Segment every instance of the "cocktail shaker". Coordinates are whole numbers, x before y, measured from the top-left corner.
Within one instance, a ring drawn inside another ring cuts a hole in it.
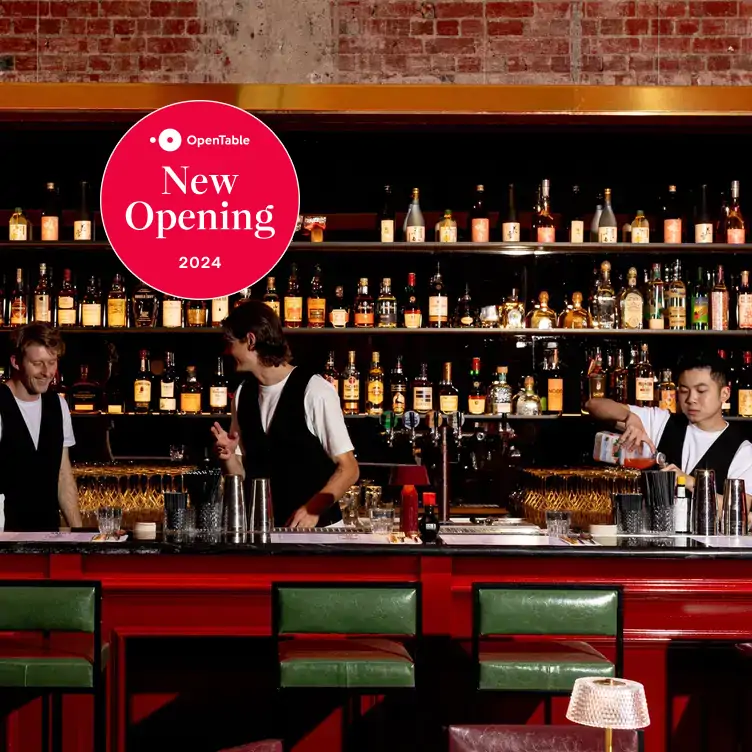
[[[745,483],[743,479],[726,479],[724,486],[724,494],[721,515],[721,535],[738,536],[747,534],[747,508],[745,488]]]
[[[715,471],[708,469],[701,469],[696,472],[694,491],[692,499],[691,532],[695,534],[705,536],[717,534],[717,509]]]
[[[252,478],[250,510],[249,511],[249,532],[254,533],[270,533],[274,525],[274,518],[270,483],[270,479],[266,478]]]
[[[224,479],[223,502],[223,528],[226,533],[245,533],[247,529],[246,514],[243,485],[243,478],[239,475],[227,475]]]

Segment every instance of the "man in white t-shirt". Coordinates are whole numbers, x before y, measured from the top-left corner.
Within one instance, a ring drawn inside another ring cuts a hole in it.
[[[68,405],[61,396],[48,390],[57,371],[59,357],[64,353],[64,346],[57,329],[46,323],[34,322],[13,332],[10,381],[0,386],[0,521],[2,529],[9,531],[58,531],[61,511],[70,527],[80,527],[82,522],[79,510],[77,488],[68,452],[75,443]]]
[[[752,444],[744,439],[737,427],[724,421],[721,406],[731,398],[728,379],[723,360],[713,355],[700,355],[687,358],[679,363],[677,385],[677,400],[680,411],[676,414],[657,408],[627,406],[608,399],[591,399],[585,407],[596,419],[614,421],[624,429],[620,442],[626,449],[636,449],[644,443],[667,456],[668,465],[664,469],[686,476],[686,487],[691,492],[694,488],[693,472],[700,468],[715,469],[717,494],[722,494],[725,479],[744,479],[749,502],[752,498]]]
[[[239,371],[248,376],[237,389],[232,406],[232,423],[228,434],[217,422],[212,428],[218,453],[227,474],[244,475],[247,484],[252,478],[266,477],[270,479],[276,526],[307,527],[326,526],[342,520],[337,502],[358,478],[359,471],[337,393],[326,380],[312,371],[290,364],[291,355],[279,317],[270,307],[260,301],[249,300],[233,310],[223,324],[227,340]]]

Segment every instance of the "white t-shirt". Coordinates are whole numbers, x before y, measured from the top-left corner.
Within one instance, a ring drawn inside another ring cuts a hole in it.
[[[345,422],[338,394],[324,378],[315,374],[308,383],[304,397],[304,403],[306,422],[309,431],[317,437],[328,456],[333,459],[340,455],[354,450]],[[289,376],[274,385],[259,385],[259,403],[262,427],[267,432],[283,390]],[[242,383],[235,392],[233,410],[236,416],[242,387]],[[247,450],[241,441],[236,453],[245,455]]]
[[[685,440],[683,445],[681,467],[682,471],[688,474],[693,470],[708,450],[726,429],[719,431],[704,431],[690,423],[687,428]],[[637,407],[629,405],[630,411],[639,417],[646,431],[655,445],[659,443],[669,419],[671,413],[665,409]],[[752,495],[752,444],[746,440],[741,443],[730,465],[727,478],[744,479],[746,492]]]

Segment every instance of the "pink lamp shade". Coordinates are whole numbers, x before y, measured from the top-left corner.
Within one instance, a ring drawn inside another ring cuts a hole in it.
[[[389,481],[390,485],[399,486],[426,486],[430,485],[427,471],[425,466],[421,465],[398,465],[392,468]]]
[[[582,725],[608,729],[640,729],[648,726],[650,721],[643,684],[621,678],[609,679],[586,677],[575,681],[566,716],[569,720]]]

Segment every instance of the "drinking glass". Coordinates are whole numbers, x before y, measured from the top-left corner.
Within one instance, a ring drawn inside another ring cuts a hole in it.
[[[571,512],[562,510],[546,510],[546,522],[547,534],[550,536],[565,536],[569,534],[571,521]]]
[[[380,534],[382,535],[389,534],[393,531],[394,521],[394,508],[374,507],[369,510],[369,514],[371,523],[371,532],[375,534]]]
[[[358,512],[359,504],[359,491],[356,486],[356,490],[349,489],[339,501],[343,522],[346,528],[353,528],[357,527],[359,516]]]
[[[123,511],[121,507],[111,506],[103,506],[98,509],[97,519],[99,531],[105,538],[113,536],[117,537],[121,526]]]

